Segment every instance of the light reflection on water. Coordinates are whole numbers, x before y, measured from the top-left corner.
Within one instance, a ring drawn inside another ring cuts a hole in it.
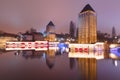
[[[119,73],[120,75],[120,61],[118,60],[108,58],[100,60],[97,60],[93,58],[68,58],[68,53],[62,53],[59,51],[49,50],[47,51],[20,51],[4,52],[0,52],[0,80],[114,80],[120,80]],[[106,54],[108,54],[107,52]]]

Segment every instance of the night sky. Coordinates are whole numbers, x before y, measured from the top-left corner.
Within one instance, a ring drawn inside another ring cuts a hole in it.
[[[46,26],[49,22],[49,21],[53,21],[56,27],[56,32],[59,33],[63,32],[64,33],[68,33],[69,31],[69,25],[71,20],[76,23],[76,27],[78,24],[78,15],[85,5],[89,3],[97,13],[97,29],[101,31],[102,32],[106,32],[111,33],[113,25],[116,29],[116,32],[120,34],[119,30],[120,28],[120,0],[0,0],[0,30],[2,30],[6,32],[13,33],[23,32],[31,28],[32,27],[36,29],[38,29],[36,30],[42,32],[44,31]]]

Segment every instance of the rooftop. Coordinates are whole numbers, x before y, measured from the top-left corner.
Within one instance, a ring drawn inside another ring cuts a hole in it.
[[[47,26],[55,26],[52,21],[50,21]]]
[[[87,4],[82,10],[80,13],[87,11],[91,11],[95,12],[94,9],[89,5],[91,4]]]

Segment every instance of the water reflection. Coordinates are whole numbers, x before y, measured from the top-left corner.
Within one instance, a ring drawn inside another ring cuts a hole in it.
[[[120,59],[120,47],[114,47],[116,48],[111,48],[110,51],[110,57],[116,59]]]
[[[113,64],[116,68],[118,65],[118,60],[111,60],[113,61]]]
[[[97,62],[95,58],[79,58],[78,61],[78,66],[80,74],[80,80],[96,80],[97,79],[96,76],[96,62]]]
[[[69,58],[70,64],[70,69],[73,69],[75,67],[76,63],[76,59],[74,58]]]
[[[46,64],[50,70],[51,69],[54,67],[55,63],[55,57],[59,55],[60,55],[64,54],[59,51],[56,52],[56,50],[52,50],[42,51],[36,51],[32,50],[34,51],[17,51],[13,54],[16,56],[22,55],[23,58],[28,59],[38,59],[43,58],[45,60]]]
[[[78,69],[79,75],[78,80],[94,80],[98,79],[96,77],[97,73],[96,75],[97,68],[96,66],[97,60],[94,58],[69,58],[69,67],[71,70],[75,69],[77,63],[78,67]],[[61,51],[52,50],[49,50],[45,51],[18,51],[14,54],[17,55],[22,55],[23,58],[28,59],[36,59],[36,58],[38,59],[43,58],[45,60],[46,64],[50,70],[53,69],[56,63],[55,62],[57,56],[65,54],[69,54],[67,53],[61,53]],[[100,53],[97,54],[101,55],[101,51]]]
[[[46,53],[46,63],[50,70],[51,69],[52,69],[55,63],[55,51],[53,50],[48,50]]]
[[[120,80],[119,76],[115,75],[120,73],[118,70],[119,58],[115,58],[109,56],[109,51],[101,51],[101,50],[97,52],[95,51],[92,53],[91,51],[89,54],[98,54],[96,55],[99,56],[101,55],[104,56],[104,59],[88,58],[68,58],[68,55],[69,53],[58,51],[52,49],[45,51],[15,51],[13,57],[12,56],[13,61],[10,61],[14,63],[19,63],[15,69],[10,70],[14,72],[15,76],[17,71],[17,75],[21,70],[21,74],[25,74],[21,76],[23,76],[27,74],[30,74],[34,76],[29,76],[33,78],[34,77],[38,78],[38,80],[73,80],[109,80],[115,78],[115,80]],[[85,53],[85,55],[89,53],[87,53],[84,52],[82,53],[73,53],[75,54],[84,55],[82,54]],[[10,65],[9,67],[6,67],[6,69],[10,69],[11,65],[10,64],[6,64],[6,65]],[[6,63],[2,64],[2,60],[0,60],[1,65],[3,65]],[[8,58],[9,61],[12,58]],[[4,72],[5,71],[1,71],[1,73]],[[30,63],[26,62],[29,61],[30,61]],[[22,69],[21,66],[21,65],[23,65]],[[103,76],[105,75],[105,77],[100,77]],[[0,53],[4,53],[6,52],[2,52]],[[26,70],[26,74],[24,73]],[[0,77],[2,75],[0,73]],[[2,79],[0,78],[1,80],[5,80],[3,79]],[[33,79],[31,80],[35,80],[37,79]],[[106,77],[106,75],[107,75],[109,76]],[[2,70],[1,67],[0,70]],[[106,72],[104,71],[105,69],[106,71]],[[42,70],[43,72],[43,73],[41,72]],[[47,75],[48,78],[46,78]],[[22,80],[24,80],[23,77]],[[36,74],[35,76],[33,75]],[[117,49],[116,51],[118,51]],[[113,52],[112,54],[114,54]],[[6,57],[5,55],[4,57]],[[2,59],[1,57],[0,59]],[[18,70],[20,69],[20,71]],[[22,71],[23,69],[23,73]],[[45,77],[43,77],[44,75]],[[110,53],[111,55],[111,52]],[[119,72],[116,72],[117,71]],[[6,73],[7,75],[7,72]]]
[[[38,59],[42,57],[43,56],[43,52],[39,52],[38,50],[38,52],[34,51],[23,51],[22,56],[26,59],[30,59],[28,58],[33,59],[38,58]]]
[[[117,44],[117,47],[116,45],[112,45],[111,49],[110,47],[110,52],[109,56],[112,60],[113,62],[113,64],[116,68],[118,66],[118,62],[120,59],[120,48]]]
[[[28,59],[41,58],[43,56],[43,52],[39,51],[17,51],[14,53],[16,56],[21,55],[26,59]]]

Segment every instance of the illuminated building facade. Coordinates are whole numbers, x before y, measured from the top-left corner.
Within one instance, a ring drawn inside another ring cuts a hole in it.
[[[56,34],[55,33],[51,33],[47,35],[46,40],[51,41],[55,41],[56,39]]]
[[[78,43],[83,43],[84,44],[91,43],[95,43],[97,40],[97,34],[96,30],[97,22],[96,13],[93,9],[89,4],[87,4],[80,13],[79,15],[79,19],[78,32]]]
[[[8,33],[2,32],[0,32],[0,49],[5,49],[6,45],[6,42],[12,42],[10,41],[14,42],[18,41],[17,36],[18,35]]]
[[[56,37],[55,30],[55,26],[51,20],[46,27],[46,40],[53,41],[55,41]]]

